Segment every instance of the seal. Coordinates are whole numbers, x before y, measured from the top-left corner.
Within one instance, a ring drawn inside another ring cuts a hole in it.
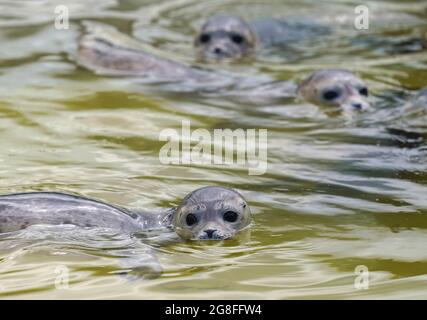
[[[238,232],[249,225],[251,221],[251,214],[249,206],[241,194],[232,189],[216,186],[210,186],[198,189],[186,196],[178,207],[170,209],[157,213],[150,212],[134,211],[110,205],[103,202],[69,194],[50,192],[40,192],[13,194],[0,196],[0,233],[12,232],[27,228],[32,225],[64,225],[68,224],[83,227],[96,227],[116,229],[124,233],[132,234],[160,228],[171,228],[182,238],[188,240],[219,240],[230,239]]]
[[[337,106],[347,111],[365,111],[369,109],[370,105],[367,99],[369,95],[369,91],[366,84],[359,77],[347,70],[335,69],[327,69],[315,72],[300,84],[297,89],[297,96],[309,102],[319,105],[324,105]]]
[[[232,16],[214,16],[206,21],[195,38],[194,44],[198,52],[199,57],[205,60],[239,59],[253,53],[256,46],[257,40],[254,32],[249,24],[241,18]]]
[[[200,59],[208,61],[222,61],[226,60],[231,61],[236,60],[250,56],[259,48],[268,48],[276,46],[283,46],[324,34],[329,33],[329,29],[324,26],[306,23],[293,23],[280,19],[274,19],[268,18],[247,22],[240,17],[228,15],[218,15],[210,18],[204,23],[195,38],[194,43],[198,55]]]
[[[116,30],[112,27],[101,23],[89,22],[84,22],[84,30],[78,39],[76,50],[71,54],[77,63],[88,69],[93,71],[98,74],[113,76],[120,76],[137,77],[139,82],[159,84],[164,84],[169,88],[173,85],[173,91],[195,91],[214,90],[235,84],[236,80],[234,76],[175,61],[162,56],[157,52],[152,52],[141,43]]]

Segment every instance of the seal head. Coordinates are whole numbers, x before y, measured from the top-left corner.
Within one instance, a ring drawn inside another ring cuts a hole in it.
[[[251,223],[251,214],[250,209],[246,201],[237,191],[223,187],[211,186],[201,188],[194,191],[185,197],[173,216],[172,223],[175,232],[184,239],[191,240],[222,240],[229,239]]]
[[[256,38],[248,23],[246,23],[243,19],[233,16],[215,16],[208,19],[202,27],[195,40],[195,46],[201,59],[214,61],[233,60],[242,58],[251,54],[254,50],[256,42]]]
[[[369,93],[366,84],[358,77],[349,71],[336,69],[330,69],[326,70],[322,70],[314,73],[308,78],[300,84],[297,90],[297,94],[304,99],[315,104],[338,106],[347,111],[364,111],[370,108],[370,104],[367,100]]]

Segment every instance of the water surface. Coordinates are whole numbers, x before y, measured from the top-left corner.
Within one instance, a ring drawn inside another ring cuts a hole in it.
[[[142,239],[134,239],[106,230],[66,230],[34,228],[0,237],[0,298],[40,298],[225,299],[356,298],[427,298],[427,181],[426,112],[413,113],[401,111],[414,91],[427,86],[427,6],[425,1],[367,1],[372,16],[369,31],[357,31],[353,27],[355,1],[254,1],[138,0],[61,1],[70,7],[70,30],[56,30],[53,25],[54,9],[59,0],[3,1],[0,5],[0,193],[35,191],[62,191],[95,198],[120,206],[149,209],[174,207],[188,192],[205,185],[222,185],[238,189],[245,195],[255,215],[251,230],[230,241],[214,243],[183,242],[167,234],[154,234]],[[100,76],[77,65],[72,55],[82,22],[88,20],[106,23],[141,41],[151,50],[184,63],[196,63],[192,45],[194,32],[209,15],[225,12],[248,18],[281,17],[319,22],[335,30],[332,35],[270,51],[263,51],[251,62],[210,67],[248,76],[263,75],[274,79],[298,82],[312,71],[324,68],[349,68],[365,79],[375,97],[373,111],[350,119],[294,99],[270,103],[246,103],[219,96],[208,97],[166,92],[160,87],[144,85],[135,79]],[[268,129],[268,172],[260,176],[249,176],[246,168],[239,167],[190,165],[170,166],[159,163],[160,131],[165,128],[181,129],[181,120],[190,120],[193,128],[219,128]],[[153,279],[125,277],[119,274],[126,268],[118,255],[152,259],[152,251],[163,268],[163,274]],[[354,286],[357,265],[366,266],[370,272],[369,290],[357,290]],[[60,266],[68,267],[70,278],[69,289],[54,288]],[[389,128],[415,132],[410,135]]]

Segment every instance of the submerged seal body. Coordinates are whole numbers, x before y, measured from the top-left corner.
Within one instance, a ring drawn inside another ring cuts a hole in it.
[[[328,33],[329,31],[326,27],[307,23],[293,23],[278,19],[262,19],[251,22],[247,22],[240,17],[228,15],[218,15],[210,18],[202,25],[201,29],[196,36],[194,43],[200,58],[204,60],[212,60],[217,61],[226,60],[230,61],[240,59],[249,56],[254,53],[257,48],[267,48],[275,46],[283,46],[316,36]]]
[[[113,206],[102,202],[68,194],[48,192],[39,192],[4,195],[0,196],[0,233],[11,232],[27,228],[28,226],[40,224],[55,225],[69,224],[84,227],[100,227],[120,230],[125,233],[136,233],[151,229],[168,227],[174,229],[183,239],[204,240],[214,239],[218,240],[230,238],[250,223],[251,215],[249,207],[244,199],[237,191],[221,187],[206,187],[196,190],[185,197],[179,207],[158,213],[134,211]]]

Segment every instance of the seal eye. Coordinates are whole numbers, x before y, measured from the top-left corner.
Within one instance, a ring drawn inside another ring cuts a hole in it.
[[[367,88],[365,87],[364,87],[360,89],[359,92],[361,95],[368,96],[369,93]]]
[[[189,213],[186,217],[186,222],[188,226],[191,226],[198,222],[198,219],[196,215]]]
[[[211,38],[211,36],[209,34],[205,33],[203,34],[201,34],[199,38],[200,43],[205,44],[210,42]]]
[[[337,91],[333,90],[330,90],[323,93],[323,98],[326,100],[330,101],[336,99],[339,95]]]
[[[244,37],[238,34],[232,34],[231,37],[231,39],[234,43],[239,45],[243,43],[245,39],[244,38]]]
[[[228,211],[224,213],[223,218],[225,221],[230,222],[235,222],[237,220],[238,216],[239,215],[235,212],[231,211]]]

